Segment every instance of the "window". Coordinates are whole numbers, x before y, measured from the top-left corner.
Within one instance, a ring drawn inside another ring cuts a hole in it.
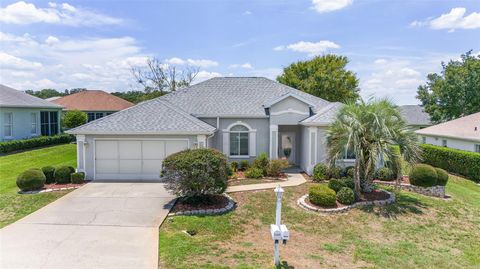
[[[355,155],[353,149],[348,149],[346,147],[343,155],[343,159],[355,159]]]
[[[98,119],[99,119],[105,116],[104,112],[88,112],[87,114],[88,118],[88,122]]]
[[[233,156],[249,156],[249,129],[246,127],[242,125],[234,125],[230,130],[230,155]]]
[[[37,134],[37,113],[31,113],[31,134]]]
[[[442,141],[442,145],[443,147],[447,147],[447,140],[443,139]]]
[[[422,137],[422,143],[425,144],[426,144],[426,137]]]
[[[95,119],[98,119],[103,117],[104,115],[104,113],[102,112],[96,112],[95,115]]]
[[[41,123],[40,121],[41,129],[41,135],[46,135],[46,136],[59,134],[57,133],[59,132],[58,125],[58,112],[56,111],[41,111],[40,114]]]
[[[480,153],[480,144],[475,144],[475,152],[476,152]]]
[[[4,136],[7,137],[12,137],[13,135],[13,113],[9,112],[5,113],[4,114]]]

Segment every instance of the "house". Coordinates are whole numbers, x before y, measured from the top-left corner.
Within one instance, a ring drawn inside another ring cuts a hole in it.
[[[402,116],[410,127],[415,130],[421,129],[432,125],[429,114],[425,112],[421,106],[417,105],[404,105],[398,107],[400,111]]]
[[[121,98],[99,90],[87,90],[51,100],[54,103],[63,106],[65,111],[74,110],[79,110],[87,113],[88,118],[88,122],[98,119],[116,112],[133,106],[134,104]]]
[[[421,138],[423,143],[469,151],[476,152],[480,152],[480,112],[456,119],[419,130],[415,131]]]
[[[271,80],[260,77],[217,77],[148,101],[67,131],[77,136],[78,170],[86,172],[87,179],[115,180],[130,179],[128,180],[159,179],[162,160],[168,155],[188,148],[207,147],[215,148],[225,153],[230,161],[253,160],[260,152],[265,152],[273,159],[284,157],[294,164],[311,173],[315,164],[326,161],[326,130],[342,104],[330,102]]]
[[[0,141],[6,141],[30,138],[42,135],[57,135],[60,131],[60,118],[61,106],[33,96],[6,86],[0,84],[0,126],[2,126],[0,134]]]

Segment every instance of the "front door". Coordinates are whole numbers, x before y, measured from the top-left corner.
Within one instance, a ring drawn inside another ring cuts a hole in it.
[[[295,164],[296,160],[295,159],[296,152],[295,145],[295,132],[281,132],[280,135],[280,139],[279,152],[278,156],[282,158],[286,158],[289,162],[291,164]]]

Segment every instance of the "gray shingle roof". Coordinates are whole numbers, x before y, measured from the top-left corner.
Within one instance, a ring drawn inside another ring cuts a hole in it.
[[[417,126],[429,126],[433,123],[431,123],[429,114],[425,112],[424,111],[422,107],[418,105],[403,105],[405,106],[400,106],[399,109],[403,117],[406,121],[408,125]]]
[[[423,129],[417,130],[416,133],[422,135],[430,135],[434,136],[454,138],[480,142],[480,112],[469,115],[453,120],[428,127]]]
[[[301,122],[302,125],[320,126],[324,126],[328,125],[333,122],[334,119],[336,115],[339,110],[343,105],[342,103],[336,102],[335,103],[331,103],[320,110],[313,116],[306,119]]]
[[[42,99],[14,89],[1,84],[0,85],[0,107],[23,107],[46,108],[62,108],[61,106]]]
[[[265,117],[264,105],[288,93],[293,93],[307,100],[315,105],[313,109],[317,111],[330,103],[322,99],[266,78],[260,77],[219,77],[213,78],[189,87],[161,97],[160,98],[169,102],[183,109],[187,112],[195,116],[238,116]]]
[[[179,108],[159,98],[136,105],[132,107],[99,119],[70,130],[66,133],[77,134],[210,134],[216,131],[214,127],[186,113]]]

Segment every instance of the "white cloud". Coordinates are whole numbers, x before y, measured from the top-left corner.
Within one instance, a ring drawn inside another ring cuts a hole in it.
[[[253,67],[250,63],[246,62],[248,63],[240,64],[233,64],[228,67],[230,68],[237,68],[252,69]]]
[[[300,41],[296,43],[285,46],[278,46],[274,48],[275,51],[288,50],[286,49],[297,52],[307,53],[310,55],[308,56],[313,56],[318,55],[325,52],[329,49],[337,49],[341,47],[337,44],[331,41],[325,40],[321,40],[323,41],[315,42],[310,42]]]
[[[45,41],[46,44],[51,45],[59,42],[59,39],[53,36],[48,36],[48,37]]]
[[[319,13],[324,13],[342,9],[352,4],[354,0],[312,0],[312,9],[316,10]]]
[[[409,26],[416,27],[428,26],[432,29],[437,29],[435,30],[444,29],[448,29],[449,31],[453,31],[456,29],[476,29],[480,28],[480,12],[473,12],[467,15],[466,14],[466,8],[460,7],[452,8],[449,13],[443,14],[440,17],[428,19],[424,21],[413,21]]]
[[[215,67],[219,65],[219,63],[215,61],[206,59],[187,59],[187,63],[192,66],[195,66],[204,68]]]
[[[378,65],[385,64],[387,63],[387,61],[388,60],[384,59],[380,58],[382,59],[378,59],[373,62],[376,64],[380,64]]]
[[[32,69],[37,69],[42,67],[42,64],[38,62],[30,61],[11,55],[4,52],[0,52],[0,66],[2,69],[4,68],[29,70]]]
[[[194,80],[194,83],[198,83],[214,77],[218,77],[223,75],[217,72],[199,71],[197,75]]]
[[[250,11],[248,10],[244,12],[241,14],[248,16],[248,15],[252,15],[253,13]]]
[[[90,10],[73,6],[67,3],[59,5],[50,2],[47,8],[40,8],[31,3],[27,3],[23,1],[19,1],[0,9],[0,22],[10,24],[28,24],[37,23],[60,24],[72,26],[86,26],[109,25],[121,24],[124,20],[112,17]]]
[[[173,65],[181,65],[185,64],[185,61],[179,58],[175,57],[165,60],[166,63]]]

